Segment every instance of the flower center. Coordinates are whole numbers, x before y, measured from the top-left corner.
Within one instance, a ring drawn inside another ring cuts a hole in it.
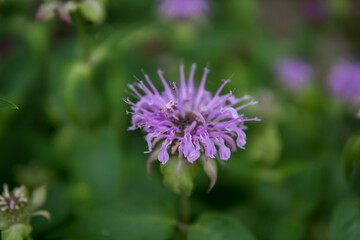
[[[177,118],[172,118],[171,121],[177,127],[183,132],[186,128],[186,127],[190,125],[195,121],[196,117],[196,115],[190,112],[185,114],[185,117],[182,117],[180,114],[175,117]]]
[[[17,198],[11,197],[13,198],[6,198],[5,200],[6,204],[1,206],[0,207],[0,218],[4,219],[5,220],[7,225],[10,225],[18,223],[22,223],[27,220],[28,216],[29,218],[29,213],[28,204],[24,202],[19,201]]]

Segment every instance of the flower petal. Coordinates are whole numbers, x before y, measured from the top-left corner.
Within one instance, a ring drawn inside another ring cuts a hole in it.
[[[158,156],[158,160],[163,164],[165,164],[169,159],[169,154],[167,150],[168,146],[172,143],[173,139],[169,138],[166,138],[166,139],[162,145],[159,152]]]
[[[216,138],[216,139],[218,142],[220,146],[219,149],[219,155],[221,160],[228,160],[230,158],[231,154],[231,152],[229,148],[225,145],[224,141],[225,140],[220,137]]]

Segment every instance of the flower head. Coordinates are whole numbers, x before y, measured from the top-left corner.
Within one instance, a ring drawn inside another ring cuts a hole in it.
[[[328,14],[328,10],[325,2],[324,1],[316,0],[312,0],[304,2],[304,10],[307,18],[311,21],[316,22],[320,22],[324,20],[327,16]]]
[[[48,212],[42,210],[36,211],[38,207],[42,205],[45,200],[46,194],[46,187],[41,187],[35,190],[32,196],[32,199],[29,199],[27,190],[24,185],[17,188],[10,192],[7,184],[4,184],[3,189],[3,193],[0,197],[0,230],[8,229],[9,227],[20,224],[24,225],[28,225],[32,216],[40,215],[49,218],[50,216]]]
[[[276,73],[277,77],[281,83],[291,90],[297,90],[306,86],[309,85],[312,73],[312,70],[310,66],[305,62],[301,60],[297,59],[283,59],[278,62],[276,66]]]
[[[344,100],[351,103],[359,103],[360,99],[360,63],[357,63],[345,61],[341,61],[334,66],[331,71],[329,78],[329,86],[332,92],[335,96]]]
[[[161,12],[168,17],[172,18],[183,19],[188,19],[195,18],[201,16],[202,16],[209,11],[209,7],[207,1],[208,0],[162,0],[162,1],[159,7],[160,12]]]
[[[59,14],[61,20],[71,25],[72,21],[69,13],[76,11],[80,11],[85,19],[89,21],[97,24],[103,21],[105,12],[101,3],[99,0],[82,0],[84,1],[68,0],[65,1],[61,0],[55,0],[51,1],[47,1],[40,5],[35,18],[38,21],[44,21],[48,20],[52,18],[57,14]]]
[[[222,160],[229,160],[231,152],[239,148],[244,148],[246,143],[245,122],[250,121],[257,121],[260,119],[254,118],[248,118],[243,114],[239,112],[246,107],[258,103],[250,99],[246,104],[242,103],[250,97],[236,98],[231,91],[225,95],[221,95],[223,88],[230,80],[225,80],[214,95],[205,90],[205,84],[209,69],[205,67],[199,88],[194,88],[194,79],[196,64],[192,65],[188,80],[186,81],[185,73],[183,64],[180,65],[180,86],[173,82],[169,85],[165,79],[161,70],[158,70],[159,77],[164,87],[164,91],[160,93],[151,81],[148,75],[144,74],[145,79],[149,87],[142,81],[128,86],[138,99],[135,103],[129,99],[124,99],[125,102],[131,105],[132,112],[127,112],[132,114],[132,125],[128,130],[142,129],[146,134],[146,139],[148,146],[148,153],[153,151],[158,153],[158,160],[164,164],[169,160],[170,155],[179,154],[179,158],[185,157],[188,162],[192,163],[197,160],[203,154],[206,159],[218,157]]]
[[[0,197],[0,219],[6,221],[6,225],[10,226],[17,223],[24,223],[28,221],[30,214],[29,204],[29,200],[26,195],[26,191],[24,186],[16,187],[13,192],[9,192],[8,185],[4,184],[4,193]]]

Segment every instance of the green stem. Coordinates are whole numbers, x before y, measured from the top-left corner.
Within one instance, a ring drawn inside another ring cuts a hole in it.
[[[181,222],[184,226],[188,225],[190,218],[190,197],[185,195],[183,195],[181,201],[181,217],[182,222]],[[181,233],[181,239],[183,240],[187,240],[187,233],[188,229],[185,227],[180,229]]]
[[[182,217],[182,222],[186,224],[187,223],[189,222],[190,214],[190,198],[188,196],[184,195],[182,197],[182,207],[181,209],[182,213],[181,211]]]
[[[81,51],[81,53],[84,63],[87,64],[89,60],[90,56],[90,48],[88,36],[87,37],[85,23],[80,11],[76,11],[75,13],[75,17],[77,33]],[[88,94],[87,95],[87,105],[85,109],[85,118],[86,118],[84,122],[86,128],[90,129],[91,113],[90,106],[92,105],[94,97],[93,96],[94,87],[90,76],[90,79],[88,79],[87,90]]]
[[[76,10],[75,15],[76,25],[78,37],[80,42],[81,49],[81,53],[84,60],[85,61],[87,61],[89,56],[89,43],[86,32],[85,28],[85,24],[80,12]]]

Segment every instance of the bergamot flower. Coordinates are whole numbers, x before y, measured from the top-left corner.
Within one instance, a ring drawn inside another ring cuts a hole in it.
[[[199,159],[202,154],[207,159],[217,157],[222,160],[227,160],[231,157],[231,152],[236,150],[237,148],[244,149],[246,142],[245,123],[249,121],[259,121],[259,118],[249,118],[242,112],[245,107],[258,103],[247,96],[236,98],[231,91],[222,96],[222,91],[225,85],[230,82],[230,79],[225,80],[214,95],[205,89],[205,83],[210,69],[205,68],[199,87],[195,88],[194,79],[196,64],[193,64],[187,82],[185,77],[184,64],[180,65],[180,86],[173,82],[169,85],[165,79],[162,71],[158,70],[159,77],[164,87],[164,91],[160,92],[154,85],[147,74],[143,74],[148,86],[142,81],[128,85],[138,100],[133,101],[128,98],[124,99],[125,102],[131,105],[131,112],[126,112],[132,114],[132,125],[128,130],[142,129],[146,134],[145,139],[149,149],[144,153],[158,152],[158,160],[164,165],[169,159],[170,155],[178,154],[180,158],[185,157],[189,163],[193,163]]]
[[[180,19],[192,19],[201,17],[205,15],[209,10],[209,8],[207,0],[162,0],[162,1],[159,7],[160,12],[162,13],[169,18]]]
[[[329,86],[331,91],[334,96],[349,104],[350,107],[358,107],[360,104],[360,63],[342,60],[335,64],[332,69],[330,73],[329,80]],[[356,116],[360,119],[360,109]]]
[[[223,89],[230,79],[224,81],[214,95],[205,89],[205,85],[209,70],[206,66],[204,70],[199,87],[195,87],[195,74],[196,64],[193,64],[187,82],[185,75],[184,65],[180,64],[180,84],[172,83],[168,84],[161,70],[157,71],[164,88],[162,92],[157,89],[150,79],[148,75],[144,73],[144,77],[147,85],[141,80],[129,86],[136,100],[124,99],[125,102],[131,105],[131,111],[126,112],[132,114],[132,125],[129,130],[141,129],[146,134],[145,139],[149,148],[145,153],[152,153],[148,161],[148,173],[150,174],[150,165],[156,158],[162,163],[161,170],[164,176],[164,183],[175,192],[184,195],[190,195],[193,187],[192,179],[196,174],[201,164],[211,181],[209,191],[214,185],[217,178],[217,169],[216,162],[212,159],[228,160],[232,152],[238,148],[244,149],[246,144],[245,123],[251,121],[259,121],[259,118],[249,118],[242,112],[246,107],[258,103],[247,96],[236,98],[231,91],[222,95]],[[169,161],[171,156],[174,160]]]
[[[27,238],[30,234],[32,230],[30,223],[31,217],[36,216],[43,216],[50,220],[50,214],[46,211],[37,209],[44,203],[46,196],[46,189],[44,186],[34,190],[30,199],[27,190],[24,185],[17,188],[10,192],[7,184],[4,184],[3,191],[4,191],[2,195],[0,195],[0,230],[3,230],[3,237],[8,235],[13,237],[14,240],[17,235],[18,239]]]
[[[278,79],[283,86],[292,91],[297,91],[305,87],[310,85],[311,80],[312,76],[312,68],[304,61],[299,59],[291,58],[286,58],[288,59],[283,59],[277,62],[276,69],[276,74]]]
[[[332,92],[335,96],[344,100],[351,103],[360,103],[360,63],[351,62],[343,60],[337,63],[332,69],[330,73],[329,80],[329,85]]]

